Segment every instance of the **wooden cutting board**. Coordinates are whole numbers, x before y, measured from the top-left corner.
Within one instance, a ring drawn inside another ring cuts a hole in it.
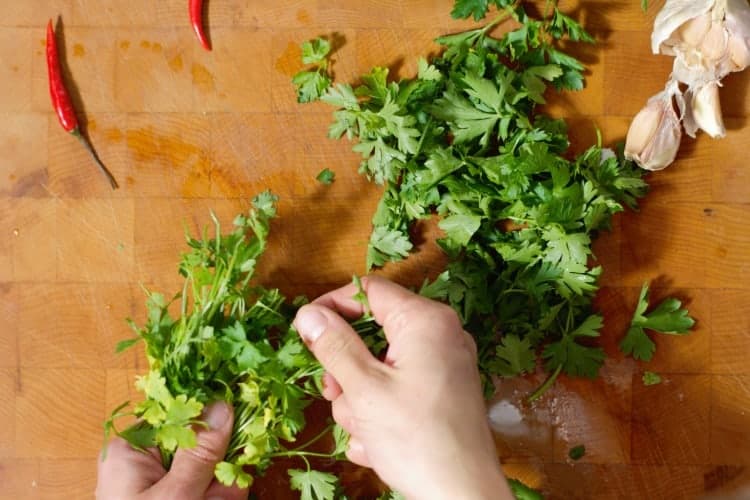
[[[146,366],[138,352],[115,357],[112,347],[128,334],[124,317],[143,318],[142,284],[169,292],[177,290],[176,262],[183,245],[183,222],[193,231],[207,223],[210,208],[228,223],[258,191],[270,188],[282,197],[261,279],[288,292],[315,295],[363,272],[369,221],[380,192],[356,174],[358,160],[347,143],[325,139],[331,110],[323,105],[297,105],[289,77],[300,69],[298,43],[311,37],[333,33],[339,43],[333,68],[339,81],[351,81],[375,65],[388,66],[395,77],[413,75],[417,56],[437,51],[433,37],[473,25],[449,19],[450,0],[209,0],[207,18],[215,51],[201,50],[189,27],[186,0],[29,0],[5,3],[0,21],[0,366],[0,498],[91,498],[103,419],[118,402],[133,397],[132,378]],[[607,319],[603,343],[611,356],[597,381],[562,379],[543,400],[517,420],[518,401],[539,379],[504,381],[490,410],[496,426],[498,450],[508,474],[545,490],[550,498],[683,499],[750,486],[750,231],[749,113],[750,73],[730,77],[721,93],[729,132],[726,140],[686,140],[679,161],[669,170],[649,177],[653,188],[638,213],[623,214],[595,246],[605,272],[598,302]],[[550,113],[570,118],[575,149],[592,144],[598,126],[609,144],[623,138],[631,117],[663,86],[671,61],[649,54],[649,28],[659,1],[645,17],[637,0],[569,1],[565,6],[584,21],[601,43],[575,49],[591,68],[585,92],[551,97]],[[59,127],[48,101],[43,32],[48,17],[63,16],[67,66],[77,85],[75,96],[93,142],[123,187],[113,193],[77,142]],[[644,280],[654,281],[656,299],[672,294],[684,299],[699,322],[688,338],[659,338],[656,359],[647,366],[620,357],[616,350]],[[416,283],[439,270],[443,260],[429,243],[420,253],[384,273],[404,283]],[[640,380],[645,368],[663,374],[664,384],[646,388]],[[325,188],[313,179],[324,166],[336,171],[336,183]],[[284,498],[274,480],[261,485],[261,498]],[[584,443],[588,453],[574,464],[566,457],[569,447]],[[348,472],[347,481],[358,484],[360,472]]]

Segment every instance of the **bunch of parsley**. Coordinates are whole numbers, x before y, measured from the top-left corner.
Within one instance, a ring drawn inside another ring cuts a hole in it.
[[[147,321],[141,328],[130,321],[137,336],[118,344],[118,352],[142,341],[148,358],[149,372],[137,378],[136,387],[144,394],[144,400],[127,410],[128,402],[115,409],[105,425],[106,439],[112,432],[125,439],[136,449],[157,447],[167,468],[177,448],[190,448],[196,445],[195,427],[203,426],[201,414],[205,406],[215,401],[224,401],[234,406],[235,422],[226,457],[216,466],[215,475],[224,484],[245,487],[252,485],[254,475],[262,474],[277,457],[297,457],[306,465],[305,469],[290,469],[290,486],[300,491],[303,500],[340,498],[337,476],[312,469],[310,458],[342,459],[349,438],[339,426],[329,426],[315,438],[299,446],[292,446],[305,425],[304,409],[314,398],[320,398],[320,377],[323,369],[302,343],[290,323],[297,309],[306,300],[301,297],[289,304],[278,289],[267,289],[250,283],[258,261],[266,246],[270,221],[275,215],[275,196],[266,191],[256,197],[248,214],[236,216],[230,234],[222,234],[219,222],[213,214],[214,235],[205,231],[200,239],[188,237],[189,252],[182,255],[179,270],[185,281],[181,291],[169,301],[160,293],[147,292]],[[353,326],[367,338],[379,329],[370,317],[354,322]],[[310,451],[310,446],[326,435],[332,435],[335,448],[329,452]],[[138,422],[123,430],[116,429],[115,420],[128,415],[136,416]]]
[[[444,236],[437,241],[450,260],[444,272],[423,288],[422,294],[451,303],[479,344],[480,368],[488,382],[492,375],[513,376],[534,371],[539,356],[551,377],[532,398],[537,397],[561,372],[576,376],[595,377],[606,355],[590,341],[599,336],[604,319],[591,308],[601,271],[590,246],[601,230],[608,229],[613,215],[635,205],[647,190],[640,169],[598,143],[575,157],[570,151],[566,122],[539,112],[549,88],[574,91],[583,88],[583,64],[556,48],[561,40],[593,42],[591,35],[549,1],[543,19],[530,17],[522,2],[505,0],[458,0],[453,11],[453,16],[483,18],[490,3],[502,10],[496,21],[478,29],[438,38],[443,54],[431,60],[419,59],[417,77],[393,82],[385,68],[375,68],[361,78],[361,85],[336,84],[321,92],[320,100],[337,107],[328,136],[355,140],[354,150],[363,156],[359,171],[385,188],[375,215],[367,256],[368,268],[407,258],[414,247],[409,234],[417,221],[437,217]],[[498,38],[491,36],[492,28],[510,16],[520,27]]]

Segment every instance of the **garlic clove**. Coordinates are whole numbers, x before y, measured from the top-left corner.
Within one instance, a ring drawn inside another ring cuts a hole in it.
[[[726,0],[726,23],[727,29],[730,35],[728,47],[731,64],[730,71],[741,71],[750,65],[750,6],[746,0]]]
[[[708,33],[712,26],[712,14],[708,12],[704,14],[691,19],[684,23],[677,31],[677,37],[684,43],[692,47],[699,47]]]
[[[728,43],[728,50],[731,63],[732,64],[731,71],[735,72],[742,71],[750,65],[750,48],[747,39],[744,38],[735,34],[730,36]]]
[[[629,158],[640,154],[648,145],[655,134],[659,125],[663,112],[658,102],[654,102],[646,105],[634,118],[629,129],[626,140],[625,151],[625,156]]]
[[[723,22],[713,22],[709,30],[698,48],[706,61],[719,61],[727,55],[728,33]]]
[[[702,16],[710,12],[716,3],[716,0],[667,0],[664,6],[655,19],[651,40],[653,53],[658,54],[672,42],[667,42],[670,38],[674,39],[677,34],[678,29],[692,19]]]
[[[626,158],[634,161],[642,168],[653,171],[662,170],[673,162],[679,149],[682,133],[680,121],[672,105],[672,94],[668,92],[663,92],[650,100],[646,106],[635,117],[628,132],[624,153]]]
[[[702,129],[713,138],[723,138],[726,134],[726,129],[724,125],[723,120],[720,103],[718,82],[714,81],[703,86],[696,91],[691,101],[692,116],[698,128]]]

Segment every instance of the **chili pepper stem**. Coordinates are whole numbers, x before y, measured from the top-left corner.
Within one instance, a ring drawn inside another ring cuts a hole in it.
[[[77,127],[71,131],[72,135],[79,139],[79,140],[90,154],[101,171],[107,178],[113,190],[119,187],[117,182],[113,175],[100,159],[97,153],[90,142],[81,132],[79,127]]]

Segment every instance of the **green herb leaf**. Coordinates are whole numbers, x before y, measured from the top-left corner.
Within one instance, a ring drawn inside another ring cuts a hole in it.
[[[645,371],[642,377],[642,381],[645,386],[650,386],[659,384],[662,382],[662,378],[659,374],[649,371]]]
[[[586,453],[586,449],[584,445],[578,445],[570,449],[568,454],[569,458],[575,461],[579,460],[584,457],[585,453]]]
[[[330,43],[326,40],[322,38],[318,38],[313,40],[303,42],[302,47],[302,62],[305,64],[315,64],[325,62],[331,48]]]
[[[656,346],[644,330],[649,330],[664,334],[677,335],[686,335],[695,324],[694,319],[689,316],[688,310],[681,307],[682,302],[674,298],[667,298],[650,312],[646,313],[649,303],[649,284],[645,283],[642,288],[629,329],[620,344],[620,348],[622,352],[639,360],[648,361],[652,359]]]
[[[335,173],[329,169],[325,167],[316,177],[316,179],[323,184],[328,185],[333,184],[335,177]]]
[[[291,469],[287,471],[290,476],[290,484],[292,489],[301,492],[300,500],[334,500],[336,490],[338,486],[338,478],[334,475],[313,470],[309,470],[305,471],[296,469]]]

